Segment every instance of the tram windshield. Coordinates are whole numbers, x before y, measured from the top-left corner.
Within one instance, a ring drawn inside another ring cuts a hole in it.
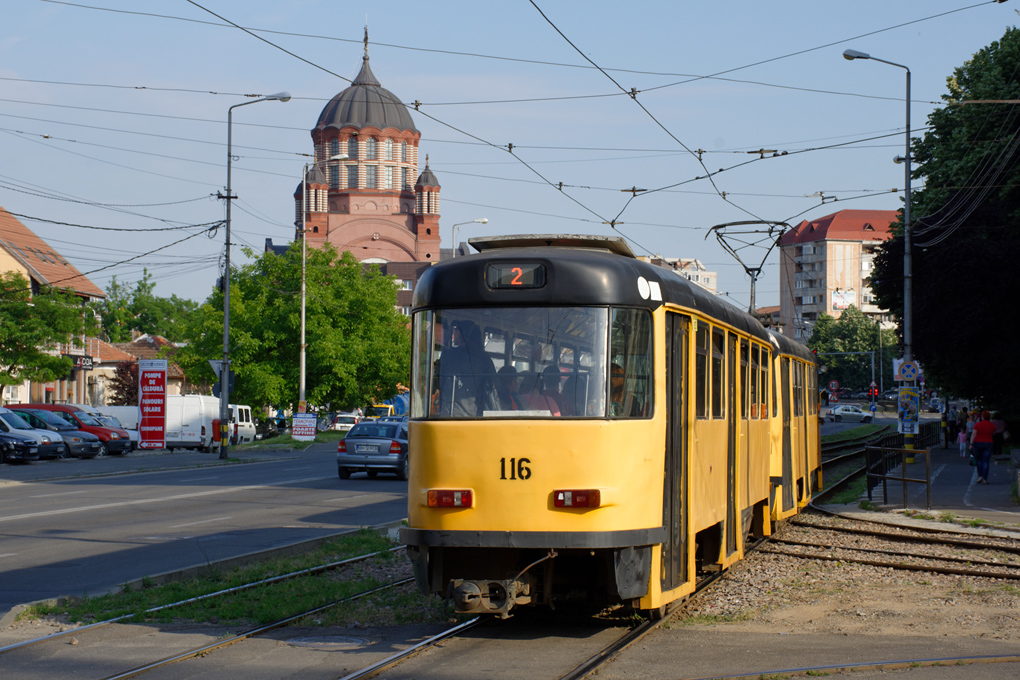
[[[649,416],[651,412],[651,315],[643,310],[582,307],[501,307],[420,311],[415,314],[411,414],[415,418],[563,417],[621,418]]]

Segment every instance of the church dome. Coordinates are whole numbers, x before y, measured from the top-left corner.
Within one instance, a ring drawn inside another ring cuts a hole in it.
[[[352,126],[356,128],[374,127],[379,129],[394,128],[400,131],[418,132],[408,111],[399,98],[381,86],[369,66],[369,56],[365,54],[360,72],[350,86],[335,96],[323,109],[318,119],[315,130],[320,131],[330,128],[341,129],[346,126]]]

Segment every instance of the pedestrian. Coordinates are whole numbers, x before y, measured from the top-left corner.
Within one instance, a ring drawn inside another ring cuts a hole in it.
[[[959,414],[955,405],[951,405],[947,414],[947,423],[949,430],[949,441],[956,441],[959,429],[958,426],[958,418]]]
[[[1004,435],[1006,428],[1006,424],[1002,417],[1000,412],[995,412],[992,416],[991,421],[995,428],[993,435],[992,457],[1002,455],[1004,440]]]
[[[995,425],[991,423],[991,414],[987,409],[981,412],[981,420],[974,423],[971,439],[971,446],[977,467],[978,483],[988,484],[989,471],[992,452],[993,434],[995,430]]]
[[[957,435],[957,441],[959,450],[959,454],[961,458],[966,457],[967,453],[967,439],[965,430],[960,430]]]

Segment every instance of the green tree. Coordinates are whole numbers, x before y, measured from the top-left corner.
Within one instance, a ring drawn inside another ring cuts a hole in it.
[[[51,352],[55,345],[92,333],[98,328],[93,314],[86,314],[82,299],[71,293],[44,286],[35,296],[31,292],[30,283],[20,272],[0,272],[0,385],[18,385],[27,380],[46,382],[66,377],[71,370],[71,360]]]
[[[126,361],[118,363],[115,373],[110,385],[113,396],[110,400],[110,405],[128,405],[135,406],[139,405],[138,384],[138,361]]]
[[[101,308],[103,327],[112,342],[130,342],[132,331],[162,336],[174,342],[182,340],[189,324],[189,317],[195,313],[199,306],[196,301],[180,298],[175,294],[168,299],[154,295],[155,284],[150,273],[145,269],[142,277],[131,290],[113,277],[106,292],[108,296]]]
[[[1020,373],[1020,358],[1013,346],[1020,330],[1020,320],[1010,304],[1020,290],[1020,166],[1017,148],[1020,141],[1020,106],[1013,104],[963,104],[969,100],[1020,100],[1020,30],[1010,27],[1000,40],[981,50],[948,77],[948,93],[942,96],[948,105],[930,114],[928,133],[912,142],[916,178],[924,178],[924,188],[912,193],[912,353],[924,368],[930,383],[961,397],[977,398],[1014,416],[1020,413],[1020,399],[1010,377]],[[878,253],[872,286],[880,305],[903,318],[903,243],[901,227]]]
[[[885,330],[880,337],[878,324],[851,304],[837,319],[825,313],[821,314],[814,325],[812,335],[807,344],[811,349],[815,350],[828,370],[821,379],[823,383],[836,379],[840,384],[853,390],[867,389],[872,379],[872,356],[868,354],[845,354],[860,352],[874,352],[875,381],[888,387],[892,386],[892,362],[894,350],[892,346],[895,342],[893,330]]]
[[[332,408],[351,408],[394,395],[399,383],[408,384],[410,359],[410,332],[408,319],[395,309],[397,284],[373,267],[367,269],[348,251],[340,255],[329,245],[307,250],[306,353],[306,400],[311,404],[330,404]],[[249,264],[231,271],[230,341],[232,368],[237,376],[230,401],[257,405],[297,405],[299,386],[300,290],[301,262],[300,246],[296,244],[283,256],[265,252]],[[185,343],[173,357],[192,382],[215,379],[207,360],[222,357],[223,293],[215,292],[194,317]],[[257,254],[246,250],[248,258]]]

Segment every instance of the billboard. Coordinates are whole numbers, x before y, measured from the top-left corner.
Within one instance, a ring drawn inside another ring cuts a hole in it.
[[[139,359],[139,402],[141,417],[139,424],[139,448],[150,449],[158,449],[165,448],[166,381],[167,367],[167,360],[143,360]]]

